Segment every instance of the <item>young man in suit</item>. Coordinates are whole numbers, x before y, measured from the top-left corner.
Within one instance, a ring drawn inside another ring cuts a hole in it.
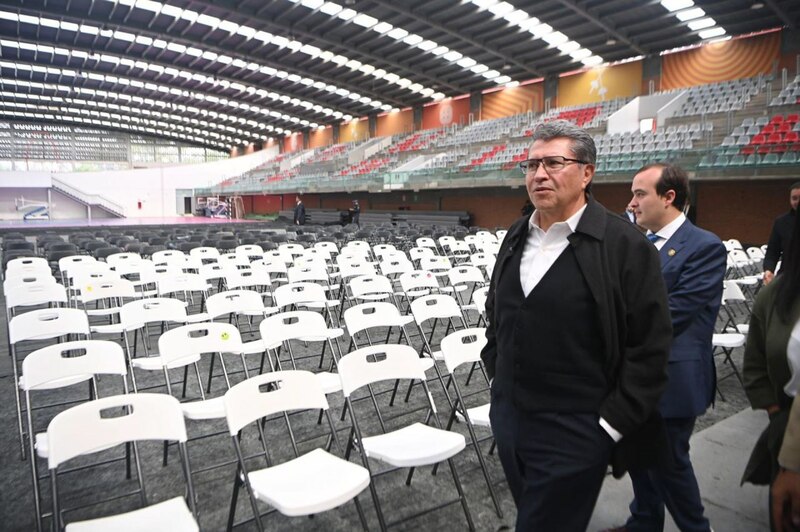
[[[630,532],[657,532],[663,530],[665,505],[681,531],[710,531],[709,523],[705,516],[697,483],[689,456],[689,441],[697,416],[703,414],[715,397],[716,375],[712,352],[712,335],[721,300],[726,263],[726,250],[717,235],[694,226],[683,213],[689,198],[689,184],[687,175],[680,167],[665,163],[657,163],[642,167],[633,178],[631,206],[636,214],[638,224],[647,229],[647,237],[659,251],[661,270],[667,288],[673,329],[672,344],[668,366],[669,382],[659,404],[659,411],[664,419],[673,459],[672,464],[646,470],[634,470],[630,472],[634,490],[634,501],[630,504],[631,516],[622,530]]]
[[[597,152],[591,135],[567,121],[553,121],[536,128],[527,160],[520,163],[535,212],[514,222],[501,245],[486,301],[487,343],[481,354],[491,383],[491,424],[501,462],[517,508],[517,532],[585,532],[604,479],[615,442],[620,440],[634,451],[651,445],[653,439],[637,437],[654,412],[666,382],[666,362],[672,336],[665,290],[656,250],[632,224],[598,204],[589,193]]]

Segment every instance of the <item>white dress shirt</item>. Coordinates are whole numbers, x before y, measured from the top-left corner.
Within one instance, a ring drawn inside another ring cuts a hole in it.
[[[665,244],[674,234],[686,220],[686,216],[682,213],[680,213],[677,218],[660,229],[655,234],[661,238],[654,242],[655,247],[660,251]],[[648,230],[647,235],[654,234]]]
[[[520,266],[520,280],[525,298],[541,280],[569,244],[568,238],[575,230],[586,208],[586,204],[565,221],[553,224],[545,233],[538,224],[538,216],[536,210],[529,219],[529,232],[523,250]]]
[[[568,237],[575,231],[586,208],[586,204],[565,221],[553,224],[546,232],[538,225],[538,218],[536,210],[531,216],[529,222],[529,232],[524,246],[520,264],[520,280],[524,295],[527,297],[569,245]],[[604,418],[600,418],[599,422],[601,426],[615,442],[622,438],[622,434],[609,425]]]

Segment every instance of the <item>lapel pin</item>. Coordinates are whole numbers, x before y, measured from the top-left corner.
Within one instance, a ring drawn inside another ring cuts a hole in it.
[[[674,249],[669,249],[668,252],[668,256],[672,257],[673,256],[676,254],[676,250]]]

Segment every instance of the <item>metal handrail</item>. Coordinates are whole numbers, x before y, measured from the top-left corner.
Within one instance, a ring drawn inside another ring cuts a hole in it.
[[[51,178],[53,187],[67,193],[81,201],[89,205],[97,205],[118,214],[124,216],[125,209],[121,205],[109,200],[103,196],[96,194],[90,194],[60,180],[55,178]]]

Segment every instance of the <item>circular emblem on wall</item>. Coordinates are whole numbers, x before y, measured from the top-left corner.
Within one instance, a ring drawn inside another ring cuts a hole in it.
[[[439,120],[442,125],[450,125],[453,120],[453,110],[451,104],[441,104],[439,111]]]

